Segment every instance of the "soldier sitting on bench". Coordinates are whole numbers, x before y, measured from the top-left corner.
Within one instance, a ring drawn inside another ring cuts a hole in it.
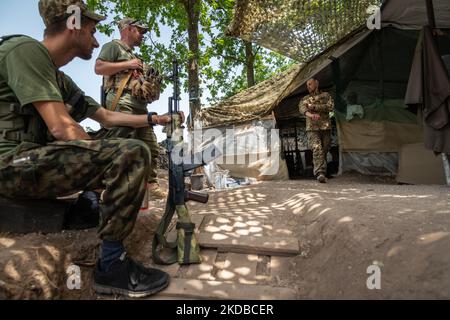
[[[106,18],[88,10],[82,0],[39,0],[39,10],[46,26],[43,43],[25,36],[3,37],[0,42],[0,196],[12,199],[50,199],[76,193],[81,190],[104,190],[100,203],[100,223],[98,234],[102,240],[101,257],[94,272],[94,288],[98,293],[126,295],[130,297],[144,297],[162,290],[169,284],[169,276],[162,271],[147,268],[127,257],[122,242],[132,231],[144,196],[150,165],[149,149],[142,141],[127,139],[115,139],[93,140],[78,123],[89,117],[107,127],[122,126],[136,128],[142,128],[157,124],[162,125],[171,122],[171,116],[145,115],[130,115],[108,111],[84,94],[69,77],[58,70],[76,57],[87,60],[92,57],[93,49],[100,47],[94,36],[97,23]],[[66,10],[73,4],[81,10],[81,28],[68,28],[68,19],[72,19]]]

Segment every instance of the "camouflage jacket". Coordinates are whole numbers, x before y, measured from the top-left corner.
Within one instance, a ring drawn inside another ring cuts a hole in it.
[[[319,91],[318,93],[314,93],[306,96],[302,99],[299,105],[300,113],[303,115],[305,115],[307,111],[320,115],[320,120],[314,121],[308,117],[306,117],[306,131],[331,130],[330,111],[331,113],[334,109],[334,101],[329,93]]]
[[[114,40],[111,42],[104,46],[104,52],[102,48],[101,56],[103,54],[110,59],[101,59],[110,62],[119,62],[126,61],[138,58],[133,52],[132,48],[131,48],[126,44],[119,40]],[[118,89],[122,80],[128,75],[131,70],[125,70],[111,76],[104,76],[105,86],[105,90],[108,92],[112,90],[114,91]],[[129,82],[125,90],[131,91]],[[117,59],[111,59],[113,55],[117,55]],[[98,57],[101,58],[102,56]]]

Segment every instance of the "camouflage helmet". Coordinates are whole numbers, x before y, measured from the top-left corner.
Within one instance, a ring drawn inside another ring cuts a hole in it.
[[[73,14],[73,13],[67,11],[70,6],[74,5],[79,7],[82,15],[97,22],[102,21],[106,19],[106,17],[89,10],[85,3],[81,0],[39,0],[39,11],[42,18],[46,27],[50,26],[54,23],[61,21],[67,18]]]
[[[122,31],[128,27],[131,26],[135,26],[144,30],[147,32],[149,29],[147,25],[143,22],[141,20],[129,18],[127,17],[117,22],[119,30]]]

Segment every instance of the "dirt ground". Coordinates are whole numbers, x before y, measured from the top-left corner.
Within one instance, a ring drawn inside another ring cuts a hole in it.
[[[271,280],[272,285],[297,289],[299,299],[450,299],[450,188],[442,186],[415,186],[397,185],[390,179],[349,175],[330,180],[328,184],[322,186],[314,181],[264,182],[241,188],[211,193],[209,205],[194,204],[189,206],[191,214],[217,215],[265,221],[262,228],[242,230],[241,235],[265,236],[294,236],[298,238],[302,254],[288,259],[280,274]],[[91,291],[92,269],[97,258],[99,242],[95,230],[84,231],[50,235],[35,234],[22,236],[0,235],[0,299],[103,299]],[[153,232],[163,211],[164,202],[154,202],[148,212],[141,212],[134,231],[125,244],[130,255],[149,265],[150,249]],[[82,266],[82,290],[69,291],[66,285],[66,268],[73,263]],[[369,290],[366,284],[368,277],[367,268],[375,263],[381,270],[381,290]]]

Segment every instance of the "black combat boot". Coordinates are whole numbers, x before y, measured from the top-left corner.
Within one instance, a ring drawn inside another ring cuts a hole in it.
[[[144,267],[143,265],[134,261],[123,254],[121,258],[112,264],[108,271],[105,272],[100,269],[100,262],[98,263],[94,272],[94,289],[97,293],[110,295],[117,294],[133,298],[141,298],[155,294],[163,290],[169,285],[170,281],[169,275],[163,271]]]

